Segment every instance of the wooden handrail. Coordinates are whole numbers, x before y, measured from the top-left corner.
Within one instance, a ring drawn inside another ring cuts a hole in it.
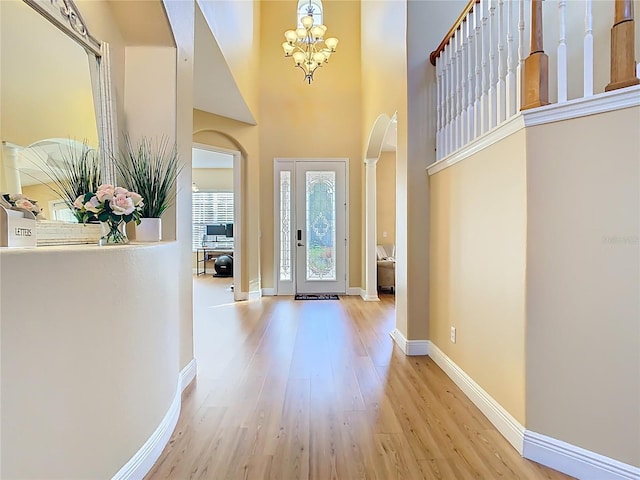
[[[470,0],[466,6],[460,14],[456,21],[453,25],[449,30],[441,42],[438,46],[430,55],[430,61],[433,66],[437,65],[436,64],[436,60],[442,52],[446,46],[465,20],[468,14],[472,12],[476,4],[480,3],[480,0]]]

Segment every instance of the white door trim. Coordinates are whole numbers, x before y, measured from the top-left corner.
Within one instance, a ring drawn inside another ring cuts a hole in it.
[[[234,301],[239,301],[248,298],[248,292],[242,292],[243,279],[242,268],[243,255],[242,257],[243,248],[246,244],[244,237],[243,221],[244,203],[244,196],[245,192],[242,191],[243,165],[241,152],[236,150],[231,150],[219,147],[193,142],[192,147],[215,152],[227,154],[233,157],[234,218],[233,235],[234,241],[233,264]]]
[[[350,279],[349,258],[350,236],[350,217],[349,213],[350,205],[350,178],[349,174],[350,168],[349,158],[341,157],[328,158],[326,157],[310,158],[308,157],[300,158],[274,157],[273,182],[274,188],[273,201],[273,221],[274,228],[273,237],[274,241],[273,274],[274,295],[291,295],[296,291],[295,276],[295,256],[292,250],[292,293],[279,291],[280,239],[279,231],[280,221],[279,209],[280,205],[279,178],[279,172],[287,169],[280,167],[290,164],[292,173],[291,180],[292,184],[291,189],[292,198],[295,193],[295,167],[297,163],[310,162],[343,162],[345,165],[345,199],[347,204],[345,210],[345,234],[346,238],[345,253],[345,293],[349,291]],[[294,229],[291,228],[291,243],[293,246],[294,238]],[[295,212],[291,212],[292,219],[295,219]]]

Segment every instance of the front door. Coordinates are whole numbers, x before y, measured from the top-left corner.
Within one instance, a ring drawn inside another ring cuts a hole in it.
[[[278,294],[307,293],[346,293],[347,252],[346,177],[346,160],[329,161],[291,160],[277,159],[275,168],[276,198],[276,261],[278,265],[276,282]]]

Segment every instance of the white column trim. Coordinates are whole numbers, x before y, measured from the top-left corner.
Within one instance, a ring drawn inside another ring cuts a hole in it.
[[[367,301],[378,301],[377,286],[377,265],[376,261],[377,221],[377,201],[376,203],[377,189],[376,179],[377,171],[377,164],[379,157],[365,159],[365,177],[366,181],[365,190],[365,197],[366,211],[365,224],[366,228],[365,237],[366,238],[365,251],[366,262],[365,267],[365,294],[362,298]]]

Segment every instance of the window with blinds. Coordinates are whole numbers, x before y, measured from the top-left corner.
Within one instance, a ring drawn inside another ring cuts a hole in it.
[[[206,230],[206,225],[226,223],[234,223],[234,196],[233,192],[192,192],[192,231],[193,251],[202,246],[203,240]]]

